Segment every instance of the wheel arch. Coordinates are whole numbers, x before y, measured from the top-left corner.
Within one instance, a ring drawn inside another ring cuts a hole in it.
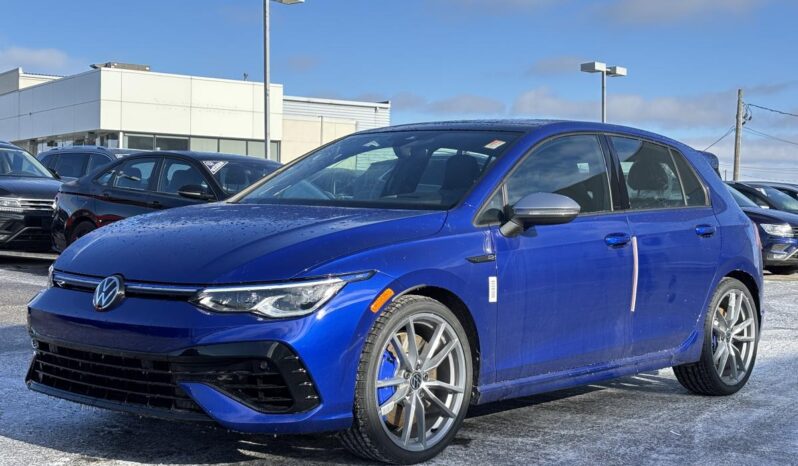
[[[437,286],[427,285],[420,285],[403,291],[397,296],[408,295],[418,295],[428,297],[440,302],[452,311],[460,322],[467,334],[472,358],[472,386],[475,395],[478,386],[482,359],[482,355],[479,334],[473,317],[471,311],[463,300],[455,293],[448,289]],[[472,404],[477,401],[475,396],[472,396]]]
[[[747,272],[740,270],[733,270],[725,275],[725,277],[733,278],[743,283],[747,287],[755,302],[760,328],[762,324],[762,311],[760,299],[760,288],[755,278]]]

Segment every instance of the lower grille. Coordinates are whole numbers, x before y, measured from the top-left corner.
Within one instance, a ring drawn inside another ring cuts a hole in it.
[[[167,412],[197,414],[204,412],[179,386],[179,382],[201,382],[212,386],[256,410],[267,413],[284,413],[305,411],[318,405],[319,399],[313,384],[298,357],[285,346],[277,343],[251,343],[216,345],[193,348],[176,355],[163,356],[128,353],[114,353],[92,348],[82,348],[34,339],[35,354],[28,376],[28,381],[81,396],[125,406],[138,407]]]

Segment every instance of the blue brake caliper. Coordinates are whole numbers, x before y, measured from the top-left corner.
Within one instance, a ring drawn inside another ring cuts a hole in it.
[[[392,378],[395,376],[398,365],[397,361],[394,355],[386,349],[382,356],[382,360],[378,375],[378,380],[384,380]],[[385,387],[377,389],[378,404],[383,405],[396,391],[395,385],[390,387]]]

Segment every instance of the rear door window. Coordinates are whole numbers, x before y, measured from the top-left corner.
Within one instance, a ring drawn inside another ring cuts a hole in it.
[[[158,159],[152,158],[138,159],[125,161],[116,168],[113,179],[113,186],[117,188],[142,191],[150,190],[151,181],[157,165]]]
[[[158,186],[158,192],[168,194],[177,195],[180,190],[187,186],[199,186],[208,193],[210,191],[208,184],[201,172],[196,167],[189,163],[184,161],[173,159],[165,159]]]
[[[610,139],[619,159],[625,180],[631,209],[636,210],[681,207],[687,206],[687,202],[674,160],[669,149],[664,146],[633,138],[610,136]]]

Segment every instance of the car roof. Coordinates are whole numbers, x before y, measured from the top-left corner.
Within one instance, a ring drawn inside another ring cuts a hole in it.
[[[39,154],[41,156],[52,153],[100,153],[108,155],[123,155],[141,152],[140,150],[134,149],[130,149],[108,148],[103,146],[85,145],[74,145],[76,146],[62,147],[55,147]]]
[[[134,157],[138,158],[156,155],[160,156],[167,155],[174,155],[182,157],[189,158],[200,161],[236,161],[262,163],[266,165],[281,165],[277,162],[268,160],[258,157],[232,154],[209,152],[187,151],[147,151],[134,153],[129,158]]]
[[[0,148],[13,149],[24,150],[19,147],[15,145],[8,142],[2,141],[0,141]]]
[[[416,123],[390,126],[362,131],[356,134],[363,134],[406,131],[452,130],[475,131],[500,131],[529,133],[546,128],[562,132],[577,131],[591,131],[623,134],[645,138],[681,148],[688,148],[684,144],[662,135],[627,126],[594,122],[545,119],[483,119],[481,120],[457,120]]]
[[[783,182],[758,181],[757,181],[746,181],[747,184],[755,186],[764,186],[777,187],[793,189],[798,189],[798,184],[787,183]]]

